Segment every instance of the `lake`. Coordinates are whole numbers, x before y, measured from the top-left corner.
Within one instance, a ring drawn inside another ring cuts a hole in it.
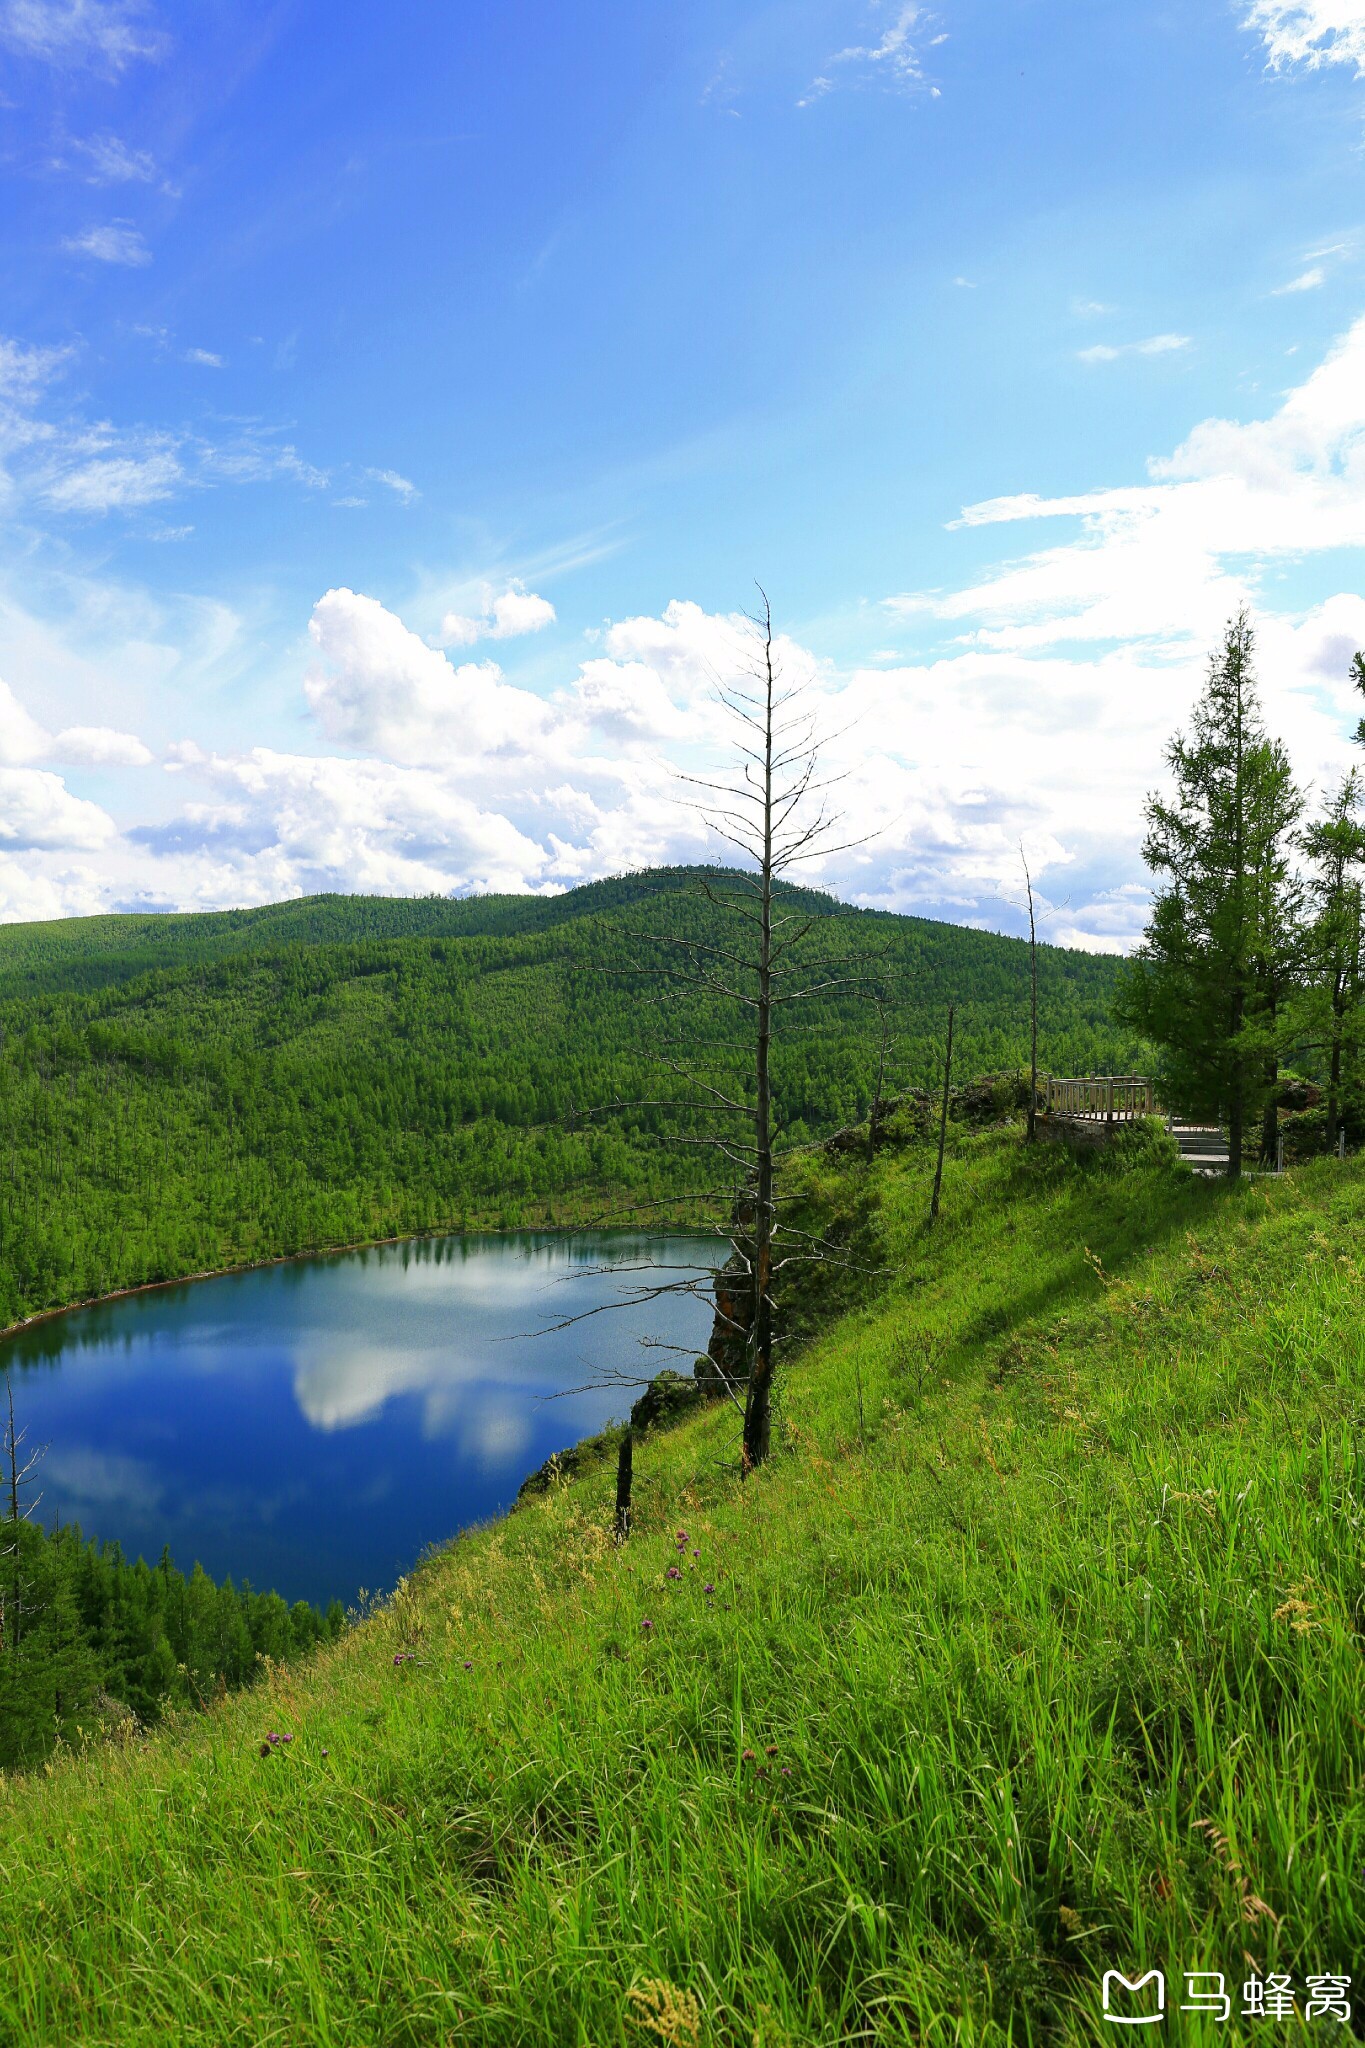
[[[154,1563],[167,1543],[177,1564],[318,1602],[389,1589],[427,1547],[510,1505],[524,1476],[553,1453],[626,1413],[638,1389],[588,1384],[615,1370],[643,1377],[668,1364],[686,1371],[710,1338],[710,1307],[686,1295],[613,1308],[556,1333],[547,1324],[609,1302],[648,1276],[631,1272],[648,1255],[684,1267],[714,1263],[714,1242],[584,1234],[576,1236],[444,1237],[321,1257],[133,1294],[36,1324],[0,1345],[0,1366],[11,1370],[17,1426],[28,1431],[26,1450],[44,1444],[37,1515],[50,1526],[55,1515]],[[641,1338],[688,1347],[687,1357],[641,1349]]]

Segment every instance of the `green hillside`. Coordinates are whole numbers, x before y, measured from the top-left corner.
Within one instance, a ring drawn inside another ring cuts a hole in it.
[[[665,1026],[692,1044],[714,1040],[720,1020],[694,999],[673,999],[662,1017],[658,961],[640,931],[711,936],[715,917],[690,877],[655,873],[594,885],[556,898],[496,897],[464,901],[326,897],[243,912],[170,917],[118,916],[0,930],[0,1321],[126,1285],[329,1245],[441,1228],[553,1223],[617,1214],[634,1202],[681,1216],[704,1171],[661,1149],[669,1113],[639,1107],[584,1120],[593,1106],[676,1094],[656,1059]],[[821,1135],[865,1113],[876,1069],[872,983],[885,991],[898,1040],[889,1079],[895,1087],[934,1080],[946,1004],[958,1001],[960,1072],[1013,1068],[1027,1057],[1027,949],[1016,941],[925,920],[862,912],[793,892],[819,918],[812,944],[846,984],[810,1009],[786,1012],[775,1074],[794,1137]],[[1139,1055],[1108,1020],[1116,964],[1105,958],[1044,947],[1039,970],[1043,1059],[1062,1071],[1124,1068]],[[731,1080],[743,1069],[725,1045],[714,1062]]]
[[[857,1228],[883,1269],[789,1364],[772,1462],[743,1485],[732,1472],[734,1421],[722,1405],[637,1449],[637,1525],[621,1552],[609,1543],[613,1467],[600,1464],[439,1555],[337,1647],[208,1713],[0,1787],[5,1873],[0,2038],[30,2043],[215,2048],[228,2041],[404,2048],[465,2042],[495,2048],[808,2048],[848,2041],[978,2047],[1099,2041],[1102,1973],[1166,1971],[1170,2039],[1259,2039],[1274,2023],[1238,2019],[1248,1980],[1290,1979],[1300,2030],[1309,1976],[1356,1975],[1365,1940],[1365,1687],[1361,1461],[1365,1167],[1328,1162],[1240,1188],[1192,1180],[1153,1135],[1085,1163],[1004,1130],[953,1130],[939,1229],[923,1230],[932,1157],[921,1143],[811,1168],[807,1198],[827,1229]],[[1233,2001],[1231,2025],[1176,2018],[1187,1972],[1222,1972]]]

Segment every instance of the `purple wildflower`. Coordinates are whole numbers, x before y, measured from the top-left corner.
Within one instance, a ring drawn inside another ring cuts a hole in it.
[[[472,1671],[474,1668],[474,1659],[471,1657],[466,1657],[464,1661],[464,1667],[466,1671]]]
[[[704,1593],[708,1595],[714,1595],[715,1589],[714,1584],[708,1582],[704,1588]]]
[[[321,1756],[325,1758],[329,1755],[329,1750],[325,1747],[323,1747],[320,1752]]]
[[[669,1568],[667,1572],[666,1577],[670,1580],[676,1581],[681,1579],[681,1572],[678,1567],[674,1566]]]
[[[644,1618],[640,1624],[642,1631],[649,1632],[653,1630],[654,1624],[649,1618]]]
[[[752,1762],[755,1758],[755,1752],[750,1748],[746,1748],[742,1753],[742,1761],[747,1762]]]
[[[781,1769],[781,1775],[786,1776],[791,1775],[791,1768],[787,1766],[783,1766]]]

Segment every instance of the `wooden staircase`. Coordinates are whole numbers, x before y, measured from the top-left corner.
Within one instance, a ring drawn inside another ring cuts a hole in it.
[[[1196,1123],[1173,1117],[1170,1122],[1170,1132],[1178,1145],[1184,1162],[1196,1173],[1207,1176],[1225,1175],[1228,1167],[1229,1147],[1227,1136],[1220,1126]]]

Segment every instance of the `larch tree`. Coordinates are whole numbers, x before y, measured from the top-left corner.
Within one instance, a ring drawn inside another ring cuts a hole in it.
[[[1186,733],[1175,736],[1166,752],[1175,792],[1149,798],[1144,857],[1160,882],[1147,931],[1121,986],[1117,1014],[1161,1048],[1168,1097],[1183,1113],[1227,1120],[1230,1178],[1242,1173],[1248,1124],[1272,1096],[1282,1034],[1281,1014],[1294,938],[1293,881],[1287,852],[1301,803],[1283,749],[1267,739],[1253,674],[1254,634],[1245,610],[1229,624]]]
[[[1365,972],[1365,924],[1362,905],[1362,871],[1365,867],[1365,822],[1362,818],[1360,770],[1350,770],[1318,818],[1303,831],[1301,845],[1310,866],[1308,889],[1310,916],[1306,937],[1307,970],[1300,1014],[1301,1033],[1308,1044],[1325,1055],[1327,1082],[1327,1140],[1330,1148],[1338,1146],[1344,1124],[1346,1102],[1356,1091],[1361,1037],[1361,1005]]]

